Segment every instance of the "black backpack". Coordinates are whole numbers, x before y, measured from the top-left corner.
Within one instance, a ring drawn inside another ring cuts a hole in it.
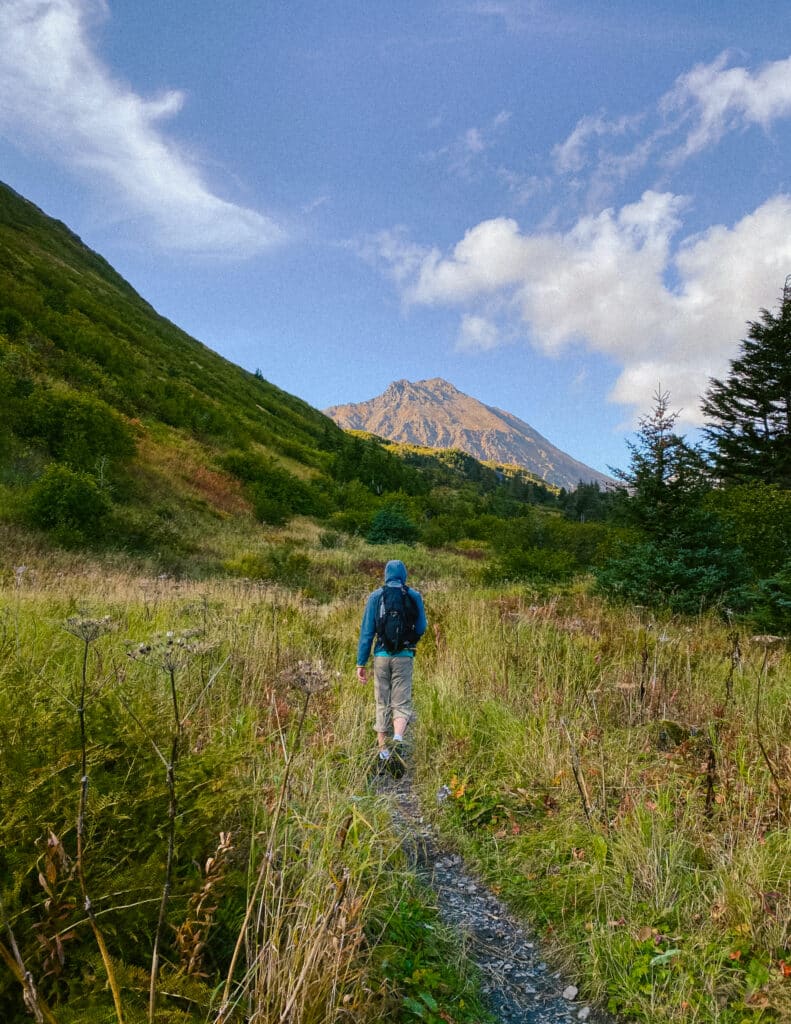
[[[399,586],[384,586],[381,591],[376,618],[376,633],[385,650],[392,655],[416,644],[418,638],[415,628],[418,616],[417,604],[405,585]]]

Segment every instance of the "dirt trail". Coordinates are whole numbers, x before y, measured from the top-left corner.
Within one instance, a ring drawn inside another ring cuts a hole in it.
[[[395,826],[420,876],[435,893],[441,919],[461,935],[467,956],[476,964],[481,974],[483,991],[490,1010],[504,1024],[569,1024],[576,1021],[587,1021],[591,1024],[610,1024],[611,1019],[578,1000],[576,987],[564,980],[543,961],[536,939],[512,915],[503,903],[469,871],[460,857],[443,849],[434,829],[423,818],[408,772],[400,781],[385,775],[376,780],[376,789],[390,802]]]

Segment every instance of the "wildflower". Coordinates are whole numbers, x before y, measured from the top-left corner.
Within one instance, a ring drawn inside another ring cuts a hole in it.
[[[85,643],[90,644],[114,628],[114,624],[111,615],[100,618],[92,618],[73,616],[67,619],[64,625],[65,630]]]
[[[284,670],[280,675],[281,681],[307,694],[315,694],[325,689],[329,684],[330,678],[320,659],[315,663],[303,660],[299,660],[296,665]]]
[[[784,638],[780,636],[770,635],[758,635],[750,637],[750,641],[755,644],[767,648],[773,647],[783,642]]]

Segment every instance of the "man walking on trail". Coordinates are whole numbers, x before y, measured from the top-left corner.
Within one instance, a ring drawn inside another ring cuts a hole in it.
[[[369,680],[365,665],[374,646],[374,688],[376,708],[376,724],[380,763],[383,768],[392,760],[395,767],[403,771],[402,746],[407,724],[413,718],[412,701],[412,682],[415,648],[427,625],[422,597],[419,592],[406,586],[407,570],[402,560],[390,560],[385,567],[384,586],[373,592],[367,599],[361,625],[357,657],[357,677],[363,685]],[[392,748],[388,744],[392,727]]]

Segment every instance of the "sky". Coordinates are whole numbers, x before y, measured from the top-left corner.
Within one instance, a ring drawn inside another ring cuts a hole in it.
[[[596,469],[626,468],[639,417],[650,412],[657,390],[668,391],[680,431],[695,439],[702,421],[698,402],[711,377],[723,377],[761,308],[776,308],[791,267],[791,4],[770,0],[436,0],[266,0],[0,0],[0,179],[71,228],[109,261],[159,312],[223,355],[319,408],[373,398],[393,380],[443,377],[468,394],[522,418],[560,448]]]

